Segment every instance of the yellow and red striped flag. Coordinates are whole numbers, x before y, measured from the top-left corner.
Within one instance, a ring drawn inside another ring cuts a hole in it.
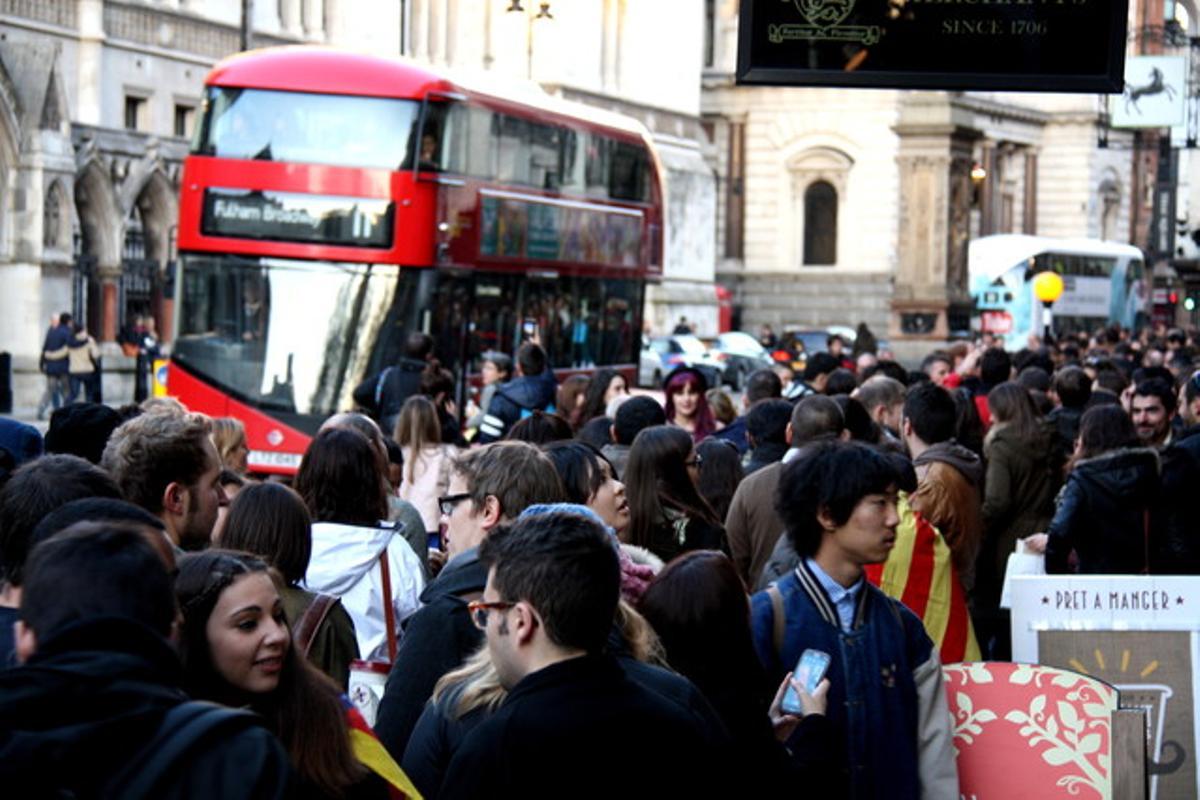
[[[886,563],[866,566],[867,578],[889,596],[899,600],[922,620],[929,636],[940,651],[942,664],[980,660],[981,654],[974,632],[961,582],[951,562],[951,551],[938,530],[909,506],[906,493],[900,493],[898,505],[900,519],[895,544]]]

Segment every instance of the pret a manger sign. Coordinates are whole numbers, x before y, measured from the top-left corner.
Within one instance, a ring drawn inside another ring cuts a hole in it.
[[[961,89],[990,89],[1083,92],[1119,92],[1123,85],[1127,0],[741,0],[737,81],[744,84],[760,84]]]

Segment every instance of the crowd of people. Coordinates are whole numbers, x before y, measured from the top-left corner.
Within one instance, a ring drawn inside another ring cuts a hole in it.
[[[354,389],[356,409],[326,419],[291,478],[248,474],[246,431],[238,419],[205,417],[163,397],[120,408],[78,402],[55,410],[47,434],[0,419],[0,779],[6,788],[37,787],[32,796],[164,797],[766,796],[788,786],[816,797],[956,798],[959,788],[941,665],[946,660],[1009,658],[1008,621],[1000,600],[1010,553],[1043,553],[1046,571],[1115,574],[1200,573],[1200,553],[1185,497],[1200,475],[1200,375],[1193,361],[1194,338],[1182,332],[1111,329],[1009,353],[992,341],[931,352],[914,372],[871,352],[813,353],[799,376],[784,366],[750,374],[738,403],[689,366],[677,367],[663,382],[664,402],[630,392],[624,375],[605,368],[558,383],[538,343],[484,356],[481,398],[459,418],[451,376],[433,360],[428,336],[409,336],[403,359]],[[961,606],[962,636],[930,630],[880,574],[904,538],[925,535],[947,555],[946,585],[924,587]],[[828,667],[804,682],[793,673],[815,653]]]

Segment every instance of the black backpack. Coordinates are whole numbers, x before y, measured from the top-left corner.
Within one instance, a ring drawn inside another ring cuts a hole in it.
[[[162,797],[169,794],[171,781],[181,774],[186,774],[196,753],[216,742],[228,740],[232,736],[249,729],[261,727],[261,719],[253,713],[209,702],[192,700],[182,703],[168,711],[153,738],[108,784],[100,796],[125,798],[136,800]]]

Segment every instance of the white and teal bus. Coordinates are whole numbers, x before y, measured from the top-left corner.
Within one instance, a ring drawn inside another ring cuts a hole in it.
[[[1063,276],[1064,293],[1053,307],[1054,332],[1059,336],[1080,331],[1089,332],[1114,322],[1131,329],[1147,323],[1147,301],[1149,289],[1145,279],[1144,254],[1136,246],[1093,239],[1056,238],[1014,234],[981,237],[969,244],[969,290],[974,302],[973,329],[1002,337],[1008,350],[1024,347],[1030,333],[1042,333],[1043,308],[1034,296],[1031,279],[1047,269]]]

